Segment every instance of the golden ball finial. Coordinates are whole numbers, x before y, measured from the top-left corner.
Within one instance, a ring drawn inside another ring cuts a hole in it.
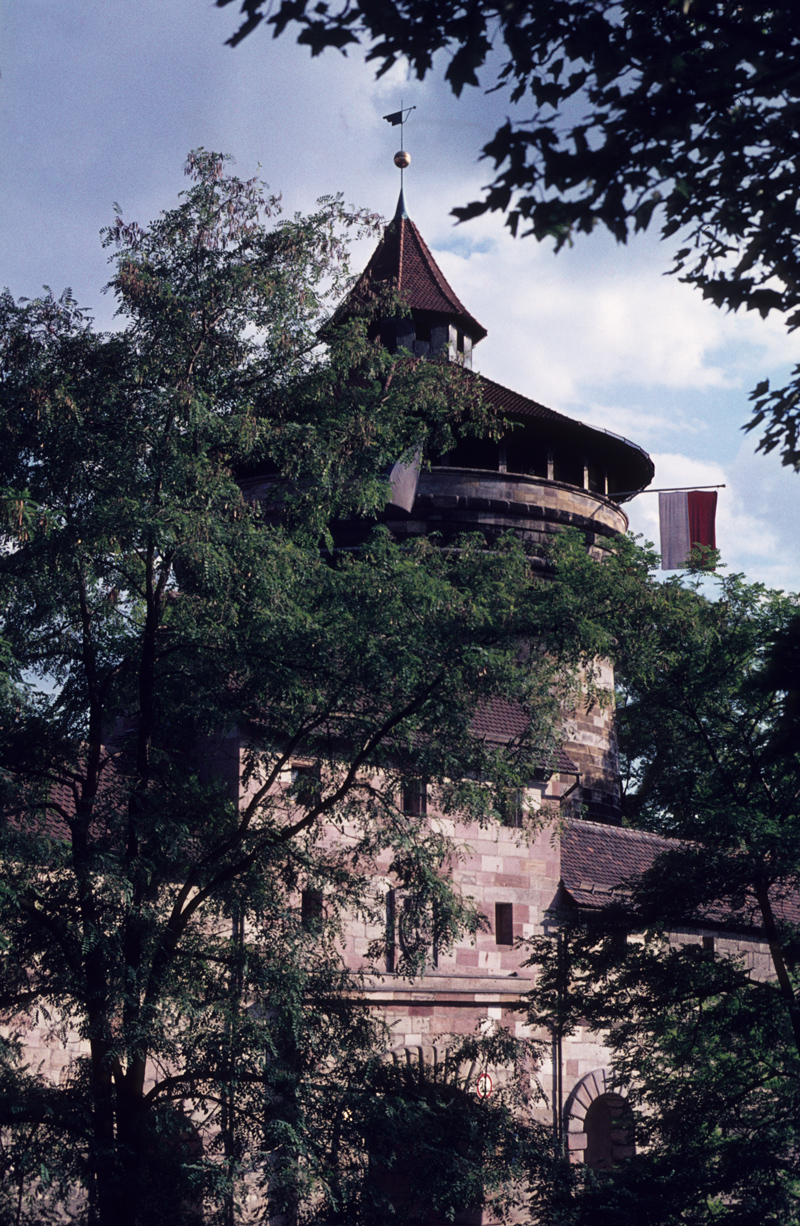
[[[411,158],[409,153],[404,150],[399,150],[394,156],[394,163],[399,169],[404,170],[410,165]]]

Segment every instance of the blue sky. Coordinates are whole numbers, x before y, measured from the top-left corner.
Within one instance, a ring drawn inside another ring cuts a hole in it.
[[[656,463],[656,485],[726,483],[719,496],[718,538],[727,566],[773,586],[800,590],[800,476],[783,470],[776,456],[756,455],[753,436],[743,434],[750,389],[765,375],[778,383],[798,358],[798,343],[774,320],[725,315],[664,274],[672,249],[645,235],[623,249],[603,234],[583,238],[556,257],[548,246],[510,238],[498,216],[455,227],[449,210],[476,197],[492,168],[478,161],[479,150],[511,109],[506,98],[472,89],[457,101],[436,77],[416,83],[398,66],[378,83],[358,52],[312,58],[287,37],[274,41],[263,27],[235,50],[223,44],[236,25],[235,4],[220,11],[207,0],[32,0],[16,6],[8,0],[0,11],[0,133],[4,186],[0,199],[0,281],[18,296],[69,286],[104,327],[112,322],[113,302],[100,292],[109,272],[98,235],[118,200],[127,218],[144,222],[175,202],[187,150],[200,145],[232,154],[242,177],[259,171],[290,212],[310,208],[318,196],[341,191],[348,201],[391,216],[399,187],[392,159],[399,135],[381,117],[404,102],[417,107],[405,131],[413,162],[405,177],[408,209],[467,308],[490,330],[474,357],[483,373],[559,410],[628,436],[651,452]],[[657,532],[657,497],[645,494],[628,505],[632,528],[653,540]],[[355,254],[357,266],[369,257],[367,247]]]

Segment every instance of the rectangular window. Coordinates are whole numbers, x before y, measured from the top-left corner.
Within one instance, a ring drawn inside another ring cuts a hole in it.
[[[702,938],[702,946],[704,950],[713,953],[715,952],[715,937],[712,935],[704,935]]]
[[[495,937],[496,945],[513,945],[513,903],[495,903]]]
[[[321,791],[321,777],[319,763],[295,761],[291,763],[290,774],[293,797],[299,805],[309,808],[318,802]]]
[[[587,461],[587,488],[594,492],[605,493],[605,472],[603,466],[592,458]]]
[[[576,456],[566,449],[555,452],[554,461],[554,480],[581,488],[584,483],[584,466],[581,458]]]
[[[416,781],[409,781],[402,786],[402,808],[404,813],[416,816],[424,816],[427,812],[427,785]]]
[[[318,780],[320,776],[319,765],[316,763],[295,761],[291,763],[290,774],[291,782],[296,783],[303,780],[310,780],[314,781]]]
[[[502,826],[520,828],[523,824],[523,793],[521,789],[507,789],[499,796],[499,806]]]
[[[304,889],[301,895],[301,920],[302,926],[306,931],[319,932],[323,918],[323,892],[318,889]]]

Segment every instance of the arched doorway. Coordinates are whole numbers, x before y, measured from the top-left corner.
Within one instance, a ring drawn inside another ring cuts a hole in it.
[[[609,1170],[621,1160],[623,1149],[627,1155],[628,1149],[626,1132],[619,1125],[619,1118],[624,1109],[625,1101],[619,1094],[607,1093],[596,1098],[589,1106],[584,1122],[584,1130],[586,1138],[586,1148],[584,1152],[584,1165],[595,1170]]]
[[[444,1047],[403,1047],[390,1052],[378,1078],[367,1145],[369,1164],[366,1193],[370,1209],[382,1222],[408,1226],[488,1226],[497,1220],[484,1186],[484,1171],[503,1141],[503,1125],[476,1092],[477,1079],[482,1070],[476,1060],[462,1060]],[[491,1069],[495,1085],[502,1071]]]
[[[572,1090],[565,1107],[565,1128],[570,1160],[599,1171],[608,1170],[634,1153],[633,1141],[621,1121],[626,1105],[625,1096],[614,1083],[610,1070],[597,1069],[583,1077]]]

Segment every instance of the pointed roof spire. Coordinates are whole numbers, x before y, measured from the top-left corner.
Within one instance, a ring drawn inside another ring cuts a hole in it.
[[[395,213],[370,261],[351,292],[335,313],[334,319],[343,319],[359,303],[370,302],[382,288],[393,288],[405,306],[411,310],[443,316],[458,327],[475,344],[487,335],[487,331],[465,308],[449,285],[416,227],[408,215],[404,194],[403,172],[410,165],[411,157],[404,147],[402,138],[404,121],[415,107],[403,108],[401,99],[401,109],[383,117],[393,126],[401,126],[401,147],[393,159],[401,174],[400,192]]]
[[[394,284],[401,300],[410,309],[448,316],[475,344],[487,335],[487,331],[466,309],[450,286],[415,225],[408,216],[402,188],[394,218],[386,227],[382,238],[367,266],[348,297],[351,302],[372,298],[379,285]]]
[[[393,220],[394,222],[398,222],[404,219],[408,220],[409,216],[407,212],[404,196],[404,189],[401,183],[401,186],[396,209]]]

